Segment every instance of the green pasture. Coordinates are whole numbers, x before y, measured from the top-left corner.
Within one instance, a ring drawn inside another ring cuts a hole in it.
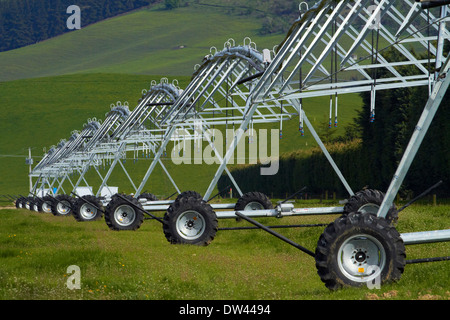
[[[448,300],[449,296],[450,279],[448,275],[448,262],[442,262],[407,265],[400,282],[383,286],[379,289],[349,288],[334,292],[327,290],[316,273],[314,259],[269,234],[259,230],[227,231],[218,231],[215,240],[207,247],[172,245],[165,240],[160,223],[146,219],[140,229],[134,232],[110,231],[103,220],[86,223],[77,222],[71,217],[59,217],[22,210],[0,210],[0,299],[85,300],[186,300],[342,300]],[[449,205],[416,204],[401,212],[397,228],[401,232],[425,231],[450,227]],[[280,233],[313,251],[324,227],[305,228],[275,229]],[[407,259],[421,258],[448,255],[450,247],[448,242],[423,245],[407,246]],[[330,223],[337,216],[309,216],[278,219],[268,218],[258,220],[266,225],[322,223]],[[69,290],[67,286],[67,268],[72,265],[80,266],[81,273],[81,289]],[[219,220],[219,227],[246,226],[247,222],[237,222],[233,220]],[[337,205],[330,201],[323,203],[297,200],[299,206]]]

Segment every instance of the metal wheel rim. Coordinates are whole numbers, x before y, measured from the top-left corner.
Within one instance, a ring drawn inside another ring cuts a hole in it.
[[[134,222],[136,218],[136,214],[135,210],[131,207],[127,205],[121,205],[115,210],[114,214],[114,218],[117,223],[121,226],[126,227],[130,225]]]
[[[340,270],[346,278],[352,281],[362,283],[370,281],[379,276],[386,263],[386,253],[381,243],[375,238],[369,235],[361,234],[350,237],[340,246],[337,258],[337,262]]]
[[[49,203],[45,202],[43,202],[42,207],[43,212],[47,213],[51,213],[51,205]]]
[[[201,237],[205,230],[206,226],[206,222],[202,215],[196,211],[190,210],[182,213],[178,218],[176,222],[176,229],[179,235],[183,238],[187,240],[195,240]]]
[[[64,215],[68,214],[70,211],[70,203],[66,201],[60,201],[57,205],[57,210],[59,214]]]
[[[38,205],[37,204],[33,204],[33,211],[34,211],[38,212],[39,210],[38,209]]]
[[[253,202],[249,202],[245,207],[244,210],[264,210],[264,208],[262,204],[258,202],[254,201],[251,201]]]
[[[378,211],[380,207],[381,206],[371,203],[369,203],[362,206],[358,209],[358,212],[365,213],[369,213],[375,215],[377,215]]]
[[[82,205],[80,209],[80,216],[86,220],[90,220],[94,218],[97,214],[97,209],[91,205],[86,203]]]

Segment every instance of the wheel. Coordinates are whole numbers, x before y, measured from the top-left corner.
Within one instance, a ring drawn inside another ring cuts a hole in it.
[[[32,202],[32,206],[31,206],[33,211],[40,212],[42,212],[42,199],[40,198],[34,198]]]
[[[25,208],[25,204],[27,200],[28,199],[24,197],[20,197],[16,202],[16,207],[20,209]]]
[[[24,200],[23,205],[23,207],[29,210],[33,210],[32,207],[32,203],[33,199],[32,197],[28,197]]]
[[[15,205],[17,209],[19,209],[23,208],[24,204],[24,201],[27,199],[23,197],[18,198],[15,202]]]
[[[53,198],[49,196],[46,196],[42,198],[42,202],[41,206],[42,212],[47,213],[52,213],[52,207],[54,200]]]
[[[117,231],[122,230],[135,230],[139,229],[143,222],[144,218],[142,211],[136,208],[137,207],[142,209],[141,205],[137,199],[131,196],[123,195],[128,201],[125,200],[118,196],[113,197],[107,206],[105,212],[105,221],[108,226],[111,230]]]
[[[54,200],[52,204],[52,213],[56,216],[67,216],[71,214],[73,206],[74,199],[71,197],[67,195],[61,194],[63,195],[57,195]]]
[[[138,196],[138,200],[142,199],[146,199],[148,201],[156,201],[158,200],[156,196],[151,193],[144,193]]]
[[[92,195],[86,195],[80,198],[79,198],[74,202],[73,211],[72,213],[75,219],[80,222],[88,221],[92,221],[102,219],[103,215],[104,208],[100,200],[96,197]]]
[[[260,192],[249,192],[247,193],[242,195],[238,200],[235,206],[235,211],[242,210],[258,210],[270,209],[274,208],[269,198],[264,194]]]
[[[205,246],[211,243],[218,229],[218,223],[216,215],[211,206],[202,199],[200,199],[193,197],[182,197],[171,204],[164,216],[163,231],[168,241],[173,244],[187,244]]]
[[[180,193],[175,200],[176,201],[180,200],[182,198],[192,197],[198,199],[202,199],[202,197],[198,192],[194,191],[185,191],[181,193]]]
[[[359,213],[355,212],[340,217],[328,226],[319,239],[315,254],[316,265],[318,273],[321,279],[330,290],[336,290],[348,286],[355,287],[370,284],[374,281],[380,284],[399,280],[404,269],[406,256],[404,244],[397,230],[384,219],[377,217],[370,213]]]
[[[376,216],[385,196],[383,192],[377,190],[367,189],[358,192],[350,198],[344,207],[344,215],[353,212],[370,213]],[[398,219],[398,211],[393,203],[385,219],[391,223],[395,224]]]
[[[30,198],[30,200],[28,202],[28,206],[30,211],[35,211],[34,205],[35,201],[35,199],[34,198]]]

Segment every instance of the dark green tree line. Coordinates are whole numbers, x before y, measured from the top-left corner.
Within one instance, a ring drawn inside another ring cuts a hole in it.
[[[74,4],[79,6],[81,10],[81,15],[82,27],[116,15],[120,14],[157,2],[157,0],[80,0],[77,1],[69,0],[6,0],[0,2],[0,51],[6,51],[32,44],[70,31],[66,26],[66,20],[70,15],[66,13],[67,7]]]

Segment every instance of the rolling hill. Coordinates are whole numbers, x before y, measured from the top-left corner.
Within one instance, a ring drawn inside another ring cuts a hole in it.
[[[27,47],[0,53],[0,81],[4,81],[78,73],[105,73],[187,75],[191,75],[195,64],[200,63],[202,58],[207,54],[212,46],[221,49],[229,38],[234,38],[237,44],[242,43],[245,37],[249,37],[262,49],[266,47],[271,48],[282,41],[284,34],[268,36],[258,36],[261,23],[258,19],[245,16],[227,16],[217,9],[192,6],[169,11],[152,8],[146,8],[103,21],[86,27]]]

